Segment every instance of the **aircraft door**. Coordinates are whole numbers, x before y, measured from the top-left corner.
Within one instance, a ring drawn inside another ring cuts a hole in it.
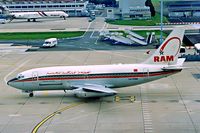
[[[149,69],[148,68],[144,68],[143,70],[143,74],[145,79],[148,78],[149,78]]]
[[[84,74],[84,79],[88,79],[88,77],[89,79],[88,74]]]
[[[39,77],[37,76],[39,76],[37,71],[33,71],[35,72],[32,72],[32,85],[34,89],[37,89],[39,84],[38,81],[39,81]]]

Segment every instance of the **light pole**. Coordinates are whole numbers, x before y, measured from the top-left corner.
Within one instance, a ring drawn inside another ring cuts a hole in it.
[[[162,44],[163,40],[163,0],[159,1],[161,2],[160,5],[161,3],[160,8],[161,11],[160,16],[161,19],[160,22],[161,25],[159,26],[161,26],[160,33],[161,31],[160,36],[160,44]]]
[[[75,0],[75,17],[77,17],[77,12],[76,7],[77,9],[77,3],[76,5],[77,1]]]

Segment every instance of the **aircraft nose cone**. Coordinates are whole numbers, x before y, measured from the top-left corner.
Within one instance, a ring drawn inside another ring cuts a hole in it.
[[[7,81],[7,85],[9,85],[10,81]]]
[[[12,78],[14,79],[9,79],[11,80],[7,81],[7,85],[13,86],[12,85],[12,83],[16,80],[18,79],[16,78]]]

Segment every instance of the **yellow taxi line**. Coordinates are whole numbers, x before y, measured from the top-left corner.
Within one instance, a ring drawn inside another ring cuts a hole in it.
[[[68,106],[56,111],[57,112],[53,112],[53,113],[49,115],[40,122],[35,126],[31,133],[37,133],[38,129],[46,122],[57,114],[62,112],[66,110],[80,105],[84,103],[75,103],[73,104],[72,104]]]

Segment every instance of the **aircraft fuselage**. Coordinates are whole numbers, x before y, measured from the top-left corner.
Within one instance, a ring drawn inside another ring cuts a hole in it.
[[[8,81],[9,85],[24,91],[31,91],[54,90],[71,90],[75,86],[85,84],[95,84],[105,86],[111,88],[116,88],[136,85],[148,82],[155,80],[180,72],[180,70],[172,70],[164,71],[160,68],[165,67],[158,65],[159,66],[147,65],[145,63],[145,68],[143,64],[137,65],[124,65],[120,64],[118,65],[111,65],[89,66],[75,66],[67,67],[69,66],[63,67],[52,67],[33,69],[20,73],[17,77]]]

